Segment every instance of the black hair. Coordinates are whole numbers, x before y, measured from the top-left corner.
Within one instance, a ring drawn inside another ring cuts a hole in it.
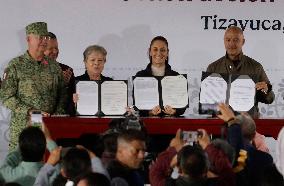
[[[115,118],[111,120],[109,124],[109,128],[104,134],[104,135],[112,133],[120,133],[125,130],[134,129],[143,131],[145,134],[146,136],[147,132],[144,125],[143,121],[138,117],[132,114],[130,115],[129,115],[124,118]]]
[[[188,146],[184,146],[178,153],[177,159],[177,163],[178,167],[182,170],[183,173],[189,176],[194,179],[197,179],[203,177],[207,171],[208,167],[208,160],[206,155],[204,151],[198,146],[194,146],[186,145]]]
[[[282,186],[284,185],[284,181],[283,176],[278,170],[275,165],[276,164],[271,164],[273,165],[268,165],[264,170],[260,178],[260,186]]]
[[[64,177],[60,174],[58,174],[55,178],[53,182],[52,181],[52,186],[65,186],[67,181],[68,181],[67,178]]]
[[[118,138],[118,142],[121,139],[127,142],[131,142],[135,140],[144,141],[146,141],[146,136],[144,132],[139,130],[133,129],[127,129],[129,130],[124,130],[119,133]]]
[[[55,34],[51,32],[48,32],[48,37],[49,35],[50,39],[57,39],[57,38]]]
[[[21,186],[21,185],[15,182],[10,182],[3,185],[4,186]]]
[[[102,174],[98,173],[88,172],[90,173],[83,174],[79,176],[76,180],[74,185],[76,185],[82,180],[86,180],[87,184],[87,186],[110,186],[110,182],[106,176]]]
[[[37,162],[42,161],[44,153],[45,153],[46,145],[46,139],[44,134],[40,128],[36,127],[27,127],[20,133],[19,138],[19,147],[20,151],[23,161],[30,162]]]
[[[167,46],[167,50],[169,51],[168,42],[166,38],[162,36],[157,36],[155,37],[151,40],[151,42],[148,50],[148,54],[149,58],[151,64],[152,63],[152,59],[150,55],[150,51],[152,46],[155,41],[160,40],[158,41],[163,41],[166,45]],[[168,64],[169,59],[169,55],[165,61],[165,64]]]
[[[89,133],[85,133],[81,135],[80,136],[78,140],[78,144],[83,146],[90,151],[91,151],[96,154],[97,157],[101,157],[101,155],[103,151],[103,145],[101,141],[101,136],[99,134]]]
[[[83,149],[79,149],[74,147],[68,150],[66,154],[63,158],[62,165],[62,167],[66,175],[66,178],[72,180],[74,180],[76,177],[85,172],[89,172],[92,171],[91,162],[89,155],[87,151]]]
[[[111,133],[104,135],[102,138],[103,143],[104,147],[104,151],[107,152],[112,153],[116,153],[117,149],[117,143],[118,133]]]

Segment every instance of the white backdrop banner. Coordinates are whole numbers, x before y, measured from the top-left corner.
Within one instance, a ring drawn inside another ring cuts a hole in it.
[[[284,90],[284,80],[283,76],[284,64],[284,14],[283,10],[284,0],[79,0],[50,0],[46,1],[38,0],[4,0],[0,2],[1,42],[2,46],[0,51],[1,71],[2,75],[8,62],[13,58],[21,54],[26,50],[25,33],[25,26],[31,22],[44,21],[48,23],[48,29],[58,36],[60,51],[59,61],[72,67],[77,75],[84,73],[83,57],[82,53],[87,46],[94,44],[100,44],[108,50],[107,62],[105,66],[104,75],[113,77],[115,79],[127,79],[138,71],[146,67],[149,61],[147,52],[151,39],[158,35],[162,35],[168,39],[170,52],[168,61],[175,71],[188,75],[189,83],[189,98],[190,102],[187,114],[197,114],[201,71],[206,69],[209,64],[225,54],[223,39],[224,30],[232,24],[243,28],[246,40],[243,50],[245,54],[257,60],[263,65],[272,84],[276,95],[275,101],[270,105],[260,105],[260,112],[263,117],[275,117],[279,118],[284,116],[284,104],[283,100]],[[7,136],[9,114],[5,108],[0,107],[1,136]],[[1,148],[6,145],[1,144]]]

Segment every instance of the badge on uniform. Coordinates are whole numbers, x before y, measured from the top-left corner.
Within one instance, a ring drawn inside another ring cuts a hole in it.
[[[8,72],[7,67],[4,71],[3,77],[3,81],[7,78],[8,74]]]

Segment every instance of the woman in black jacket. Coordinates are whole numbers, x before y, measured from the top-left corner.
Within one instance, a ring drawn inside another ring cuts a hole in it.
[[[101,75],[104,68],[104,65],[106,61],[106,57],[107,53],[106,49],[101,46],[97,45],[92,45],[88,47],[87,47],[84,52],[83,54],[84,58],[84,62],[86,70],[84,74],[80,76],[75,77],[75,80],[83,81],[92,80],[103,80],[101,81],[108,80],[113,80],[112,78]]]
[[[79,76],[75,77],[76,82],[77,81],[91,81],[95,80],[100,81],[106,81],[113,80],[112,78],[101,75],[104,68],[104,64],[106,63],[107,50],[103,47],[98,45],[91,45],[85,49],[84,53],[83,53],[85,69],[86,69],[85,73]],[[76,93],[73,94],[73,99],[74,103],[76,104],[80,96]],[[74,116],[76,112],[76,111],[74,109],[73,114]],[[74,104],[74,107],[75,109],[75,105]]]
[[[179,73],[171,69],[171,67],[168,63],[168,54],[169,56],[168,41],[162,36],[155,36],[157,37],[153,38],[150,44],[149,51],[148,51],[150,63],[147,65],[146,69],[137,72],[136,77],[144,77],[163,76],[174,76],[179,75]],[[147,110],[140,110],[140,115],[143,116],[158,116],[165,115],[178,116],[183,114],[186,108],[176,109],[169,105],[165,105],[162,109],[159,105],[157,105],[149,111]],[[161,87],[158,88],[161,89]]]

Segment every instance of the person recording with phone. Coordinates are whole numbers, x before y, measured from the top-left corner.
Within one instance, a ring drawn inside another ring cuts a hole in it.
[[[207,131],[203,129],[199,129],[196,131],[190,131],[192,134],[199,134],[195,138],[196,142],[193,146],[186,143],[183,132],[186,132],[179,129],[176,134],[176,135],[171,141],[168,149],[162,152],[158,157],[154,164],[150,168],[150,184],[160,186],[168,184],[172,186],[177,185],[190,185],[198,182],[201,185],[207,185],[218,186],[216,185],[228,186],[235,185],[235,179],[232,167],[232,165],[234,158],[234,149],[226,141],[218,139],[211,141]],[[175,180],[171,177],[171,173],[177,165],[179,172],[178,178]]]
[[[201,186],[206,186],[207,179],[206,178],[206,173],[208,168],[207,161],[207,157],[202,149],[198,146],[185,145],[185,142],[182,136],[182,132],[180,129],[176,132],[176,136],[171,140],[169,147],[159,155],[156,160],[150,167],[150,181],[151,185],[160,186],[169,185],[173,186],[186,185],[193,185],[197,184]],[[179,174],[177,179],[172,179],[171,175],[175,167],[177,167]]]
[[[248,184],[253,186],[256,185],[260,185],[260,181],[267,167],[272,166],[273,164],[273,158],[269,153],[262,151],[258,149],[256,144],[255,144],[254,140],[256,133],[256,126],[255,122],[250,115],[246,113],[242,113],[236,116],[229,106],[223,103],[218,105],[220,113],[218,117],[226,122],[228,127],[227,130],[227,135],[228,141],[234,148],[237,154],[243,155],[239,152],[245,151],[245,160],[243,164],[243,170],[245,167],[245,172],[244,172],[248,179],[242,180],[241,181]]]
[[[44,164],[43,159],[47,147],[50,152],[54,152],[52,150],[56,148],[56,144],[52,141],[48,141],[45,136],[45,134],[42,130],[37,127],[28,127],[23,129],[19,135],[19,140],[18,138],[19,145],[16,149],[10,152],[6,157],[4,163],[0,167],[0,182],[2,177],[5,182],[14,182],[26,186],[31,185],[33,186],[39,171]]]

